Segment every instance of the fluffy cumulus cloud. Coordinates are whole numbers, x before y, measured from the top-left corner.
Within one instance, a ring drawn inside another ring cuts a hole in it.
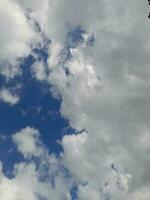
[[[14,136],[13,134],[13,141],[16,143],[19,150],[25,157],[26,157],[30,156],[29,157],[34,155],[35,156],[40,156],[41,152],[42,153],[40,148],[38,147],[40,147],[39,140],[39,132],[36,130],[32,128],[28,127],[27,128],[22,130],[18,133],[17,132]]]
[[[11,105],[17,104],[20,99],[19,96],[15,95],[17,94],[13,94],[7,89],[3,89],[1,90],[0,91],[0,100]]]
[[[150,175],[149,171],[150,161],[149,157],[150,149],[150,108],[149,104],[150,100],[149,90],[150,82],[149,78],[150,74],[149,66],[150,62],[149,49],[150,51],[150,24],[147,18],[147,4],[141,0],[132,1],[128,0],[124,1],[110,0],[106,1],[102,0],[96,1],[79,0],[73,1],[66,0],[58,1],[46,0],[42,1],[32,1],[17,0],[15,1],[1,1],[0,6],[2,18],[9,20],[5,22],[0,22],[4,27],[1,34],[0,32],[2,53],[0,57],[2,59],[13,56],[21,56],[28,51],[28,45],[33,35],[32,30],[24,14],[26,10],[30,10],[30,16],[39,23],[42,30],[52,41],[48,53],[49,58],[46,64],[38,60],[32,67],[33,72],[38,80],[45,81],[50,84],[53,95],[58,99],[61,95],[62,102],[60,111],[63,117],[67,118],[71,126],[77,130],[78,134],[64,136],[61,142],[64,151],[59,158],[53,157],[46,153],[43,146],[39,141],[39,132],[32,128],[28,128],[14,135],[13,140],[18,147],[18,149],[30,162],[16,165],[14,171],[14,177],[11,181],[1,171],[0,196],[2,200],[16,200],[17,198],[23,200],[28,197],[29,200],[37,200],[40,196],[48,199],[61,200],[66,199],[70,200],[70,182],[60,168],[60,165],[67,169],[72,179],[72,181],[76,183],[78,200],[111,200],[125,200],[129,199],[138,200],[145,200],[149,199],[150,193]],[[55,188],[47,181],[42,182],[39,177],[41,173],[42,164],[36,167],[36,162],[30,160],[32,156],[39,157],[41,164],[48,160],[46,164],[50,174],[55,173]],[[14,99],[9,97],[9,101]]]

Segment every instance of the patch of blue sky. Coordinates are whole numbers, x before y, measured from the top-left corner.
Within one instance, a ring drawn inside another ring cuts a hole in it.
[[[50,151],[57,153],[59,152],[60,148],[56,141],[62,137],[61,133],[62,133],[64,129],[69,127],[69,123],[66,119],[62,118],[59,112],[61,101],[52,97],[49,87],[46,83],[42,83],[33,78],[31,72],[29,68],[32,62],[32,58],[30,56],[24,63],[23,69],[22,83],[22,87],[20,92],[21,98],[19,103],[13,106],[11,106],[3,102],[0,102],[0,113],[1,111],[0,120],[0,129],[2,133],[8,135],[28,126],[34,127],[38,129],[42,135],[44,141],[50,149]],[[69,133],[69,129],[68,130]]]
[[[26,58],[20,59],[21,74],[12,79],[8,81],[0,74],[0,88],[7,88],[20,95],[20,100],[17,104],[12,106],[4,102],[0,101],[0,134],[7,136],[6,140],[2,141],[0,144],[0,160],[3,162],[4,168],[3,167],[4,172],[7,176],[11,176],[11,174],[14,164],[23,160],[23,158],[20,153],[17,152],[15,145],[11,142],[10,136],[15,133],[28,126],[38,129],[41,134],[41,138],[45,146],[48,147],[50,153],[54,153],[58,156],[63,150],[61,146],[58,142],[64,135],[69,134],[76,133],[70,126],[68,120],[63,118],[60,113],[61,99],[55,99],[50,91],[50,86],[45,82],[41,82],[37,80],[33,76],[31,67],[35,61],[39,60],[44,62],[46,67],[48,56],[48,47],[51,43],[51,40],[43,37],[43,45],[39,43],[38,47],[33,49],[34,54],[30,55]],[[84,42],[84,38],[83,36],[86,32],[79,25],[77,27],[70,29],[68,33],[65,46],[61,53],[61,58],[63,62],[67,62],[71,57],[70,49],[76,47]],[[90,36],[91,38],[89,42],[90,46],[94,41],[94,37]],[[21,87],[17,87],[20,83]],[[75,193],[73,189],[71,193]],[[35,58],[34,53],[36,56]]]
[[[73,200],[77,200],[78,199],[78,195],[77,192],[78,194],[78,189],[77,185],[75,185],[71,188],[70,193]]]
[[[22,77],[17,77],[13,80],[8,83],[4,83],[3,79],[1,86],[9,88],[21,82],[22,86],[20,91],[21,98],[18,104],[11,106],[8,104],[1,101],[0,104],[0,130],[1,134],[8,136],[28,126],[38,129],[41,134],[42,139],[44,144],[48,147],[50,152],[58,154],[62,151],[61,145],[56,141],[61,140],[64,134],[70,134],[74,131],[69,127],[69,124],[67,120],[61,117],[59,110],[60,110],[61,100],[55,99],[51,95],[49,87],[46,83],[42,83],[33,78],[31,72],[29,68],[33,62],[33,58],[31,56],[26,59],[22,65],[23,72]],[[0,147],[0,159],[4,165],[4,171],[6,175],[13,169],[13,165],[17,162],[21,161],[22,158],[16,150],[10,139],[6,139],[6,142],[2,141]]]

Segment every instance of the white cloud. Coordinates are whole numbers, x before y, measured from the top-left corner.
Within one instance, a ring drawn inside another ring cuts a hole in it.
[[[140,191],[138,191],[134,193],[129,194],[129,195],[125,200],[129,199],[140,200],[148,200],[150,196],[150,188],[144,188]]]
[[[47,77],[46,72],[45,64],[42,62],[35,62],[32,66],[32,70],[34,75],[38,80],[42,81],[46,80]]]
[[[9,90],[5,89],[1,89],[3,90],[0,90],[0,100],[5,102],[11,105],[17,104],[18,103],[20,99],[19,96],[12,94]]]
[[[103,1],[65,1],[51,3],[48,25],[55,28],[49,30],[54,42],[59,43],[61,47],[66,41],[67,23],[73,27],[80,25],[88,31],[94,34],[96,39],[94,47],[79,46],[73,53],[73,57],[71,61],[65,63],[65,67],[57,64],[53,69],[49,77],[49,82],[54,85],[54,90],[62,95],[62,102],[61,111],[62,115],[68,119],[71,125],[78,130],[84,128],[87,130],[87,138],[82,144],[82,136],[64,136],[62,143],[64,150],[64,164],[71,172],[76,180],[88,183],[86,187],[82,187],[82,193],[79,194],[79,199],[85,199],[88,197],[83,197],[84,189],[86,194],[86,189],[93,191],[96,199],[100,193],[99,189],[103,184],[111,179],[112,184],[107,190],[107,195],[109,195],[114,199],[127,198],[129,191],[135,192],[144,188],[149,185],[149,171],[148,167],[150,163],[148,158],[149,152],[149,143],[147,140],[150,128],[149,123],[149,102],[150,98],[148,90],[149,86],[149,65],[150,61],[149,54],[150,26],[147,17],[148,10],[145,3],[138,1]],[[115,179],[112,175],[111,163],[115,163],[117,167],[121,168],[122,174],[126,173],[133,178],[128,180],[125,189],[121,190],[120,183],[118,187]],[[59,62],[58,57],[55,55],[55,63]],[[65,68],[71,73],[66,75]]]
[[[28,54],[30,50],[29,46],[28,46],[31,40],[33,39],[34,33],[28,23],[24,13],[19,4],[15,3],[15,1],[5,0],[1,0],[0,3],[0,24],[1,28],[0,39],[0,49],[1,53],[0,54],[0,58],[1,60],[10,61],[17,58],[17,57],[21,57]]]
[[[41,147],[42,144],[40,144],[39,136],[40,136],[38,131],[37,130],[33,128],[28,127],[24,129],[22,129],[19,133],[18,131],[15,135],[14,134],[12,138],[14,142],[14,144],[15,142],[17,146],[19,151],[23,154],[25,158],[35,156],[40,156],[42,152]]]
[[[21,72],[20,67],[18,62],[14,61],[11,60],[11,64],[5,63],[7,64],[2,63],[0,67],[0,74],[4,76],[6,79],[7,80],[9,80],[13,78],[17,75],[21,74]]]
[[[57,1],[45,0],[43,4],[39,1],[26,1],[20,0],[20,6],[17,10],[19,14],[21,9],[29,7],[33,10],[32,15],[41,24],[43,29],[53,41],[49,54],[49,68],[51,73],[49,77],[37,73],[37,78],[48,80],[53,86],[53,91],[60,94],[62,98],[61,113],[65,118],[69,119],[70,125],[78,130],[84,128],[88,131],[79,135],[65,136],[62,141],[62,145],[64,149],[64,153],[62,157],[64,165],[68,168],[73,177],[77,182],[79,187],[78,198],[82,200],[90,198],[91,193],[95,199],[103,199],[107,196],[110,196],[112,200],[129,199],[148,198],[150,181],[149,168],[150,163],[149,156],[150,151],[149,134],[150,127],[149,123],[150,115],[150,109],[149,104],[150,100],[149,89],[150,83],[149,78],[150,72],[149,67],[150,59],[149,55],[150,43],[150,25],[147,19],[147,14],[148,10],[145,3],[139,0],[133,1],[116,1],[109,0],[91,1],[83,0],[71,1],[67,0]],[[94,34],[96,39],[95,46],[89,48],[84,45],[72,50],[72,54],[73,58],[63,66],[59,62],[59,55],[60,49],[65,45],[68,28],[80,25],[87,31]],[[6,50],[1,56],[12,55],[12,50],[9,46],[9,41],[16,41],[15,30],[22,30],[17,36],[19,43],[12,42],[14,48],[19,49],[15,55],[19,56],[28,51],[25,44],[29,40],[28,31],[21,29],[20,20],[23,18],[23,28],[29,29],[21,13],[21,17],[8,16],[16,28],[12,33],[11,38],[6,35],[6,43],[2,43]],[[33,141],[32,133],[29,137],[29,146],[22,137],[25,135],[19,135],[18,144],[19,149],[24,155],[36,153],[37,147]],[[57,189],[57,194],[54,198],[58,200],[61,196],[61,192]],[[114,170],[111,166],[113,162],[115,164],[117,171],[114,176]],[[12,13],[6,5],[7,9],[3,11],[5,16],[8,11]],[[65,69],[70,72],[67,76]],[[3,29],[5,33],[7,29]]]
[[[67,190],[68,189],[64,179],[61,175],[56,176],[55,179],[55,188],[53,188],[50,181],[40,181],[39,177],[40,173],[40,169],[36,169],[36,167],[35,163],[31,163],[27,164],[25,163],[21,163],[17,165],[16,165],[14,173],[15,173],[15,177],[11,179],[7,178],[2,171],[0,175],[1,180],[0,185],[0,194],[1,200],[17,200],[15,199],[26,200],[28,197],[28,200],[38,200],[40,197],[48,200],[52,199],[57,200],[62,200],[64,197],[66,200],[70,200],[69,194]]]
[[[1,0],[0,3],[0,24],[1,28],[0,37],[0,73],[8,80],[15,77],[17,75],[21,73],[20,64],[20,60],[19,62],[18,58],[23,58],[27,56],[31,53],[31,44],[35,44],[40,38],[38,34],[35,30],[34,25],[34,24],[30,22],[32,21],[26,18],[27,11],[21,7],[21,6],[17,1],[13,0]]]
[[[50,55],[48,61],[49,67],[50,69],[58,65],[59,57],[59,55],[62,49],[62,46],[58,43],[52,43],[49,50],[50,51],[49,54]]]
[[[47,30],[48,27],[49,29],[47,22],[48,18],[49,6],[49,1],[47,0],[42,0],[44,1],[38,0],[31,0],[33,1],[27,0],[16,0],[17,4],[18,2],[20,6],[25,10],[30,10],[31,14],[30,12],[31,17],[39,23],[42,29]]]

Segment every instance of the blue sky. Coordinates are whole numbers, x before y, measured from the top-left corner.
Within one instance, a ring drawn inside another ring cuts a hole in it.
[[[149,53],[150,45],[150,24],[147,18],[148,4],[139,0],[134,1],[104,0],[78,0],[74,1],[66,0],[59,1],[45,0],[0,0],[0,24],[1,28],[0,35],[0,200],[107,200],[149,200],[150,194],[150,175],[149,171],[150,161],[149,157],[150,149],[150,95],[149,91],[150,83],[150,71],[149,67],[150,59]]]
[[[64,135],[73,133],[76,131],[70,127],[68,119],[66,119],[61,115],[60,111],[61,101],[61,97],[58,99],[54,98],[50,90],[50,86],[46,82],[42,83],[35,78],[31,68],[35,61],[34,56],[30,55],[22,59],[20,66],[22,74],[12,80],[8,81],[1,75],[1,89],[5,87],[9,89],[16,90],[18,84],[21,84],[21,89],[14,91],[19,93],[21,97],[20,101],[16,105],[12,106],[6,102],[2,101],[0,103],[0,109],[1,113],[0,120],[0,131],[2,135],[7,138],[1,144],[1,155],[0,159],[4,164],[4,170],[7,176],[7,170],[9,171],[13,169],[13,166],[16,162],[21,161],[22,157],[18,155],[17,149],[15,148],[10,139],[11,135],[28,126],[35,128],[39,130],[41,134],[41,138],[44,144],[48,148],[50,153],[54,153],[58,155],[63,150],[59,142]],[[43,59],[46,65],[47,59],[47,54],[46,49],[42,48],[37,48],[32,52],[36,51],[39,59]],[[72,36],[75,44],[80,38],[79,32],[76,33],[76,30],[69,33],[69,39],[70,41]],[[65,53],[62,53],[62,56],[66,57]],[[69,52],[69,46],[68,49]]]

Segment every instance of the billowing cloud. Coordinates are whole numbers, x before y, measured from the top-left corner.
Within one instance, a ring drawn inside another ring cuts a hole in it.
[[[69,2],[65,1],[61,4],[59,2],[54,16],[55,23],[50,24],[57,29],[53,29],[54,41],[59,41],[62,45],[67,36],[66,29],[66,23],[73,27],[80,25],[86,30],[93,33],[95,37],[95,42],[94,46],[90,47],[83,45],[71,49],[72,58],[63,65],[59,64],[59,58],[55,56],[58,63],[53,69],[49,77],[49,81],[54,85],[54,90],[60,93],[62,97],[62,102],[61,111],[62,115],[69,119],[71,126],[78,130],[82,129],[86,129],[87,133],[86,137],[77,135],[64,137],[63,141],[64,153],[64,162],[76,179],[88,185],[84,186],[79,194],[79,199],[87,199],[86,192],[87,188],[95,194],[95,199],[100,197],[100,187],[104,190],[103,185],[108,184],[106,195],[113,199],[127,198],[128,193],[134,193],[141,190],[143,196],[142,189],[149,186],[148,167],[150,163],[148,158],[149,148],[149,100],[150,99],[148,90],[149,86],[149,37],[150,26],[147,19],[147,13],[146,4],[140,1],[133,2],[129,1],[123,2],[101,1],[88,3],[84,1],[77,2]],[[112,176],[112,162],[123,176],[126,183],[118,183]]]
[[[131,199],[147,199],[150,191],[149,189],[150,179],[149,171],[150,159],[149,160],[150,146],[149,138],[150,132],[150,111],[149,78],[150,72],[149,68],[150,58],[149,54],[150,44],[150,25],[147,19],[147,12],[146,3],[139,0],[133,1],[114,1],[110,0],[88,1],[83,0],[71,1],[67,0],[57,1],[46,0],[41,3],[41,1],[31,1],[17,0],[11,4],[18,14],[13,16],[9,6],[4,6],[7,9],[1,12],[5,19],[8,11],[9,11],[8,19],[12,19],[7,23],[14,24],[12,31],[8,36],[2,33],[7,39],[2,39],[3,49],[6,49],[2,55],[2,59],[10,55],[14,57],[12,49],[16,48],[15,56],[21,56],[28,51],[26,44],[32,37],[32,32],[22,11],[30,9],[32,18],[38,22],[41,26],[42,30],[52,41],[49,51],[48,68],[46,74],[42,62],[38,60],[33,67],[33,71],[37,79],[47,81],[50,85],[55,97],[62,96],[61,114],[69,120],[71,126],[81,133],[68,136],[64,136],[61,143],[64,150],[61,159],[64,167],[68,169],[78,188],[77,195],[79,200],[102,199],[122,200]],[[25,155],[39,152],[38,148],[35,142],[38,132],[29,128],[15,135],[14,140],[18,146],[19,151]],[[64,192],[56,188],[53,199],[63,199]],[[88,45],[87,39],[88,35],[93,35],[95,42],[93,45]],[[31,191],[29,198],[34,200],[36,198]],[[65,195],[69,195],[66,189],[69,185],[63,184],[65,188]],[[31,169],[33,173],[29,174],[29,178],[34,176],[35,169]],[[1,5],[8,4],[8,1],[2,1]],[[63,183],[59,178],[58,186]],[[17,36],[15,30],[20,30]],[[16,176],[21,173],[18,169]],[[76,27],[81,27],[78,31],[76,31]],[[42,192],[43,188],[39,187],[41,188],[37,190]],[[37,176],[34,181],[38,183]],[[63,177],[64,184],[66,177]],[[7,32],[5,26],[4,33]],[[11,47],[9,46],[11,40]],[[72,197],[67,196],[68,199]]]

